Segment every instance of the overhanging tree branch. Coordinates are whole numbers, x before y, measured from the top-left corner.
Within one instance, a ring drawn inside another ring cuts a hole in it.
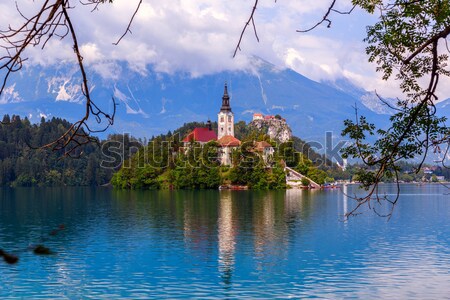
[[[259,42],[259,37],[258,37],[256,28],[254,20],[254,15],[258,5],[258,0],[255,0],[250,16],[245,24],[245,25],[242,30],[237,44],[236,46],[233,55],[233,59],[236,55],[238,50],[240,50],[240,46],[244,35],[247,28],[250,24],[251,23],[253,27],[255,36],[258,42]]]
[[[126,35],[128,33],[132,33],[130,29],[135,17],[140,9],[141,3],[142,5],[142,0],[140,0],[129,22],[125,31],[115,43],[112,44],[117,45],[121,42],[121,41]]]
[[[49,40],[55,37],[63,39],[69,36],[73,43],[73,49],[81,76],[81,90],[85,99],[85,115],[71,126],[64,134],[55,140],[45,145],[38,146],[37,148],[47,148],[57,151],[63,150],[65,155],[70,156],[76,156],[80,153],[79,148],[86,144],[97,141],[97,139],[92,137],[91,133],[104,131],[113,124],[116,110],[116,104],[113,98],[113,111],[110,115],[97,106],[91,97],[89,85],[85,67],[79,45],[75,28],[69,13],[69,9],[73,9],[70,0],[46,0],[33,16],[29,17],[25,16],[16,3],[16,8],[20,15],[24,21],[22,25],[16,28],[9,26],[8,29],[0,31],[0,48],[4,50],[4,54],[0,58],[0,69],[5,71],[0,90],[0,94],[2,94],[12,73],[14,73],[22,69],[24,63],[27,59],[24,55],[25,50],[29,48],[38,46],[44,49]],[[92,130],[88,123],[92,115],[98,124],[106,123],[101,130]],[[85,4],[94,4],[96,9],[99,4],[107,2],[112,3],[112,0],[88,0]]]

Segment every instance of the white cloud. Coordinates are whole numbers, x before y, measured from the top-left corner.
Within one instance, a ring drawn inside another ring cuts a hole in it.
[[[99,60],[103,60],[104,56],[101,52],[97,44],[91,43],[87,43],[83,45],[82,45],[80,49],[80,50],[83,54],[83,58],[85,63],[90,64]]]
[[[253,114],[256,112],[253,110],[246,110],[241,113],[243,115],[249,114]]]
[[[40,118],[48,119],[51,114],[47,114],[40,112],[39,115]]]
[[[100,60],[102,61],[97,61],[92,63],[91,66],[96,73],[99,74],[102,78],[107,80],[111,79],[112,80],[116,80],[120,79],[121,75],[122,68],[120,66],[117,62],[118,61],[106,60]]]
[[[308,0],[260,1],[255,17],[260,43],[256,42],[253,29],[249,27],[242,41],[241,47],[242,51],[233,60],[232,55],[242,29],[250,14],[254,0],[235,1],[203,0],[144,1],[128,33],[118,46],[113,45],[125,30],[139,0],[130,0],[101,5],[98,11],[91,12],[92,7],[77,3],[75,9],[69,11],[78,32],[78,37],[84,61],[105,79],[119,79],[120,71],[115,62],[117,60],[126,60],[135,71],[145,75],[147,65],[152,64],[157,72],[185,72],[194,77],[225,70],[250,69],[248,56],[257,55],[281,67],[289,67],[315,80],[331,80],[345,75],[353,82],[369,90],[377,90],[390,96],[399,94],[395,84],[383,82],[375,71],[375,66],[368,63],[362,40],[365,34],[365,26],[373,22],[373,18],[357,10],[350,16],[335,14],[331,16],[332,24],[330,30],[323,25],[308,33],[297,33],[296,30],[308,28],[321,19],[329,4],[329,0],[306,1]],[[38,46],[27,52],[32,62],[44,65],[61,61],[74,61],[72,43],[69,35],[63,42],[53,38],[42,52]],[[0,4],[0,13],[2,30],[9,23],[18,24],[18,18],[14,5]],[[27,16],[40,5],[40,1],[29,1],[21,0],[19,4]],[[340,2],[340,9],[345,10],[351,8],[351,0]]]
[[[15,90],[16,85],[14,82],[14,84],[10,86],[6,86],[3,90],[3,91],[0,97],[0,104],[15,103],[20,102],[24,101],[23,100],[18,91]]]
[[[165,106],[169,101],[170,103],[170,100],[163,97],[161,101],[162,107],[161,112],[160,110],[160,114],[165,114],[167,111]]]

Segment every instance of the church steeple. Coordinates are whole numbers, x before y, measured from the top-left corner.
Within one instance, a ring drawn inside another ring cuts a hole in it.
[[[227,83],[225,83],[224,89],[224,93],[222,99],[222,105],[220,111],[221,112],[231,112],[230,99],[229,95],[228,94]]]
[[[220,110],[218,114],[218,139],[222,138],[224,136],[231,135],[229,136],[234,136],[234,115],[231,109],[230,102],[230,98],[228,94],[227,84],[225,83],[224,89],[224,93],[222,99],[222,105]]]

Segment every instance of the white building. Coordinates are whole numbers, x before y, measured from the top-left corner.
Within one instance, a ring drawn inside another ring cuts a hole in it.
[[[262,114],[260,113],[254,113],[253,116],[253,121],[258,120],[263,120],[264,118]]]
[[[224,94],[222,98],[222,105],[219,113],[218,114],[218,137],[219,141],[222,137],[229,135],[234,137],[234,115],[231,109],[230,102],[230,98],[228,94],[227,88],[227,84],[225,84],[224,90]]]
[[[240,146],[241,142],[234,137],[234,115],[231,109],[230,103],[230,99],[227,88],[227,84],[225,84],[224,90],[224,94],[222,98],[222,105],[220,110],[218,114],[218,143],[221,148],[220,155],[221,165],[232,165],[232,151]]]

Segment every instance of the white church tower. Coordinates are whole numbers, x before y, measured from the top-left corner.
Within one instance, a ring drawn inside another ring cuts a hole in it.
[[[218,114],[218,139],[228,135],[234,137],[234,115],[232,111],[231,112],[230,102],[230,98],[228,94],[227,85],[225,82],[224,93],[224,94],[222,98],[222,105],[219,113]]]

